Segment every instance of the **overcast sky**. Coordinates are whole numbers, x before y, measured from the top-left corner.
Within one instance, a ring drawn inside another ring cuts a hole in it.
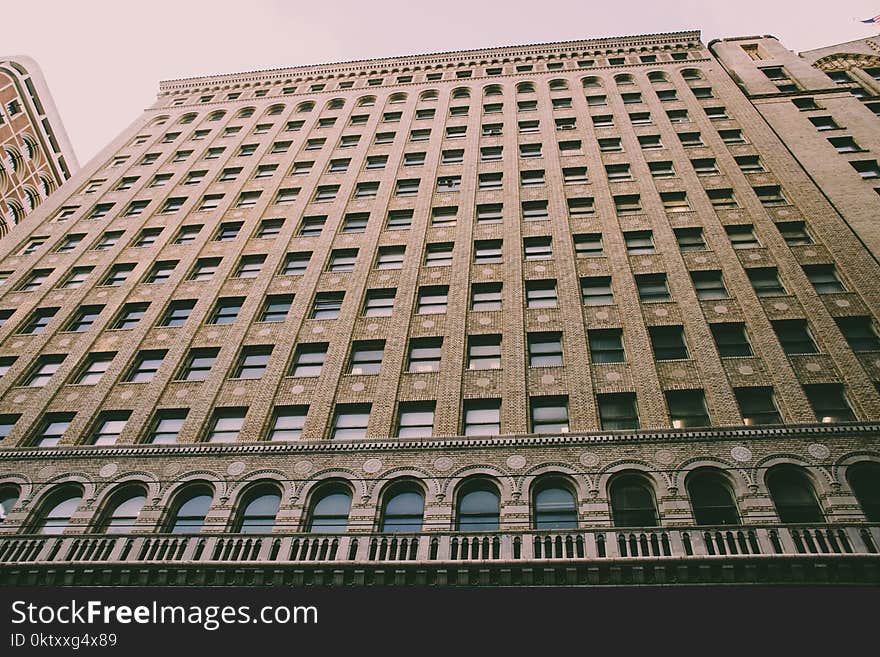
[[[40,64],[80,163],[84,165],[154,101],[158,80],[326,62],[461,49],[694,29],[701,29],[704,43],[716,37],[773,34],[792,50],[802,51],[880,33],[880,25],[865,25],[856,21],[880,14],[880,0],[844,0],[834,3],[815,0],[664,0],[502,0],[362,0],[291,2],[279,0],[151,0],[142,4],[120,0],[42,0],[38,2],[3,2],[0,8],[0,55],[27,54]]]

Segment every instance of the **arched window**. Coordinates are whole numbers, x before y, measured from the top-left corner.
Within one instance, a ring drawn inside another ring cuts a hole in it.
[[[252,487],[246,492],[243,498],[240,513],[236,524],[235,531],[241,533],[270,533],[274,527],[281,500],[281,496],[277,487],[272,484],[261,484]]]
[[[285,105],[281,104],[274,104],[267,109],[265,113],[268,116],[273,116],[281,114],[285,110]]]
[[[346,533],[348,526],[348,521],[352,497],[350,489],[346,485],[339,483],[324,485],[313,495],[309,520],[308,531],[316,533],[326,533],[331,534]]]
[[[470,89],[465,87],[461,87],[453,90],[452,95],[451,93],[451,98],[455,99],[470,98]]]
[[[564,79],[554,79],[549,82],[549,87],[551,91],[555,91],[568,90],[568,82]]]
[[[330,110],[343,109],[345,102],[345,100],[341,98],[334,98],[329,101],[326,105],[325,110]]]
[[[388,103],[393,104],[404,103],[408,96],[406,93],[393,93],[389,98]]]
[[[367,107],[374,106],[376,102],[376,96],[365,96],[358,99],[357,106],[360,107]]]
[[[722,474],[711,468],[704,468],[691,473],[686,480],[686,486],[690,499],[695,520],[698,525],[732,525],[739,524],[739,514],[731,490]]]
[[[188,124],[193,122],[197,117],[197,113],[188,113],[183,115],[180,119],[178,123],[181,124]]]
[[[496,84],[492,84],[494,85],[489,85],[484,88],[483,92],[485,97],[486,96],[502,95],[503,91],[501,86]]]
[[[413,533],[421,531],[424,511],[424,496],[420,488],[415,483],[407,482],[392,485],[385,495],[382,516],[381,531],[388,533]]]
[[[486,480],[477,480],[466,483],[462,486],[459,492],[457,510],[457,531],[484,531],[497,530],[499,526],[500,512],[500,499],[497,487],[494,483]]]
[[[175,534],[196,533],[200,532],[211,506],[213,498],[213,490],[206,484],[196,484],[188,486],[178,494],[172,507],[173,511],[167,524],[167,532]]]
[[[213,112],[209,115],[207,120],[212,122],[217,121],[221,119],[225,116],[226,112],[222,110],[218,110]],[[251,111],[252,114],[252,108]]]
[[[880,522],[880,463],[864,461],[847,467],[846,476],[850,486],[863,511],[866,518],[869,522]]]
[[[247,107],[242,109],[237,113],[236,118],[248,118],[253,115],[255,111],[255,107]]]
[[[313,109],[315,104],[311,101],[307,101],[299,104],[296,108],[296,113],[304,113],[311,112]]]
[[[0,523],[2,523],[9,515],[19,500],[20,494],[20,490],[17,486],[11,485],[0,486]]]
[[[652,71],[648,73],[648,79],[653,83],[660,83],[669,82],[669,79],[666,73],[662,71]]]
[[[777,511],[780,521],[784,523],[824,523],[824,516],[816,498],[813,486],[801,468],[794,466],[777,466],[769,471],[766,478],[767,486]]]
[[[522,82],[516,85],[516,91],[518,94],[535,93],[535,87],[534,83],[530,82]]]
[[[576,529],[578,525],[577,508],[575,498],[569,486],[565,481],[554,477],[548,478],[544,477],[533,488],[534,529]]]
[[[685,69],[680,72],[684,80],[698,80],[703,78],[702,72],[698,69]]]
[[[615,81],[618,86],[634,85],[635,81],[632,75],[626,74],[621,74],[614,77]]]
[[[110,534],[123,534],[131,532],[146,501],[145,490],[139,486],[127,486],[111,496],[99,527],[99,531]]]
[[[636,474],[623,474],[614,479],[610,486],[610,496],[614,525],[618,527],[650,527],[658,525],[658,515],[652,487],[643,476]]]
[[[582,79],[582,86],[585,88],[599,88],[602,86],[601,81],[598,77],[594,76],[590,76]]]
[[[32,533],[47,535],[57,535],[63,533],[82,500],[82,489],[77,486],[64,486],[50,494],[41,506],[35,523],[32,528]]]

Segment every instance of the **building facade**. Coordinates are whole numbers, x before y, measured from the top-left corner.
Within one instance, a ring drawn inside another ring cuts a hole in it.
[[[724,39],[712,42],[710,48],[771,127],[839,213],[874,254],[880,254],[880,228],[877,224],[877,200],[880,193],[880,134],[877,129],[877,118],[880,114],[880,36],[840,44],[798,54],[788,50],[773,36]]]
[[[167,81],[144,114],[0,245],[3,283],[0,299],[0,498],[7,512],[0,526],[0,577],[5,584],[572,584],[823,581],[877,582],[880,541],[880,391],[880,266],[842,215],[694,31],[426,55]]]
[[[0,57],[0,155],[0,239],[14,226],[19,223],[77,170],[78,163],[39,67],[32,58],[21,56]]]

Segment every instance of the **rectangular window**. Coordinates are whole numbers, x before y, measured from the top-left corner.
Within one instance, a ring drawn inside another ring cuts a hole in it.
[[[502,240],[476,240],[474,244],[473,260],[475,264],[490,264],[502,262],[503,244]]]
[[[34,335],[42,333],[57,313],[60,308],[55,307],[51,308],[36,308],[18,328],[16,334],[29,334]]]
[[[338,185],[326,185],[322,186],[318,186],[314,194],[313,201],[317,203],[324,202],[330,202],[336,199],[340,186]]]
[[[625,181],[632,180],[632,177],[629,164],[613,164],[609,165],[605,165],[606,175],[609,181]]]
[[[196,262],[188,278],[191,281],[202,281],[209,280],[217,270],[220,264],[221,260],[220,258],[199,258]]]
[[[50,413],[45,416],[39,427],[32,442],[33,447],[54,447],[58,444],[74,419],[75,413]]]
[[[520,134],[531,134],[540,132],[540,124],[538,120],[530,120],[526,121],[518,121],[518,130]]]
[[[281,218],[262,219],[255,238],[262,239],[273,239],[279,235],[284,224],[285,219]]]
[[[61,289],[74,289],[81,287],[92,271],[95,268],[90,266],[88,267],[73,267],[70,271],[58,286]]]
[[[30,387],[44,387],[58,370],[66,358],[65,354],[54,354],[52,355],[44,355],[37,358],[35,362],[26,373],[18,385]]]
[[[451,266],[453,255],[453,243],[435,243],[427,245],[425,257],[425,266],[429,267],[434,266]]]
[[[874,326],[871,318],[866,316],[859,317],[836,317],[835,320],[841,332],[849,345],[854,352],[863,352],[876,351],[880,350],[880,339]]]
[[[544,332],[542,333],[528,333],[528,358],[530,367],[554,367],[563,365],[562,337],[560,332]]]
[[[298,345],[295,352],[290,371],[290,375],[294,377],[316,377],[320,375],[325,361],[328,347],[328,343],[311,343]]]
[[[649,167],[652,177],[657,178],[663,178],[674,177],[675,173],[672,161],[656,161],[654,162],[649,162]]]
[[[719,355],[723,358],[738,357],[748,357],[753,355],[752,350],[747,335],[744,323],[712,323],[710,327]]]
[[[494,172],[492,173],[481,173],[478,178],[479,180],[479,190],[499,189],[503,187],[503,172]]]
[[[705,300],[728,298],[729,294],[723,280],[722,272],[717,270],[690,271],[691,277],[696,293],[698,299]]]
[[[404,438],[430,437],[433,433],[435,401],[428,402],[401,402],[399,406],[397,428],[397,437]]]
[[[160,227],[143,228],[133,244],[133,247],[138,248],[144,248],[152,246],[156,243],[158,237],[161,233],[163,229]]]
[[[216,408],[212,416],[211,421],[205,435],[204,441],[214,443],[225,443],[234,442],[238,440],[244,421],[247,412],[247,408],[239,407]]]
[[[143,280],[144,283],[151,284],[157,284],[165,282],[169,280],[175,269],[179,261],[160,261],[153,264]]]
[[[668,213],[688,212],[691,208],[686,193],[687,192],[664,192],[660,194],[664,209]]]
[[[654,358],[658,361],[681,360],[689,358],[688,350],[685,339],[683,326],[652,326],[648,329],[654,354]]]
[[[315,294],[310,318],[326,320],[338,318],[340,314],[345,292],[319,292]]]
[[[442,176],[437,178],[437,192],[455,192],[460,191],[461,183],[461,176]]]
[[[621,195],[613,197],[617,214],[622,215],[641,213],[642,212],[642,208],[640,200],[640,195],[636,194],[630,195]]]
[[[301,275],[305,273],[311,257],[312,252],[309,251],[305,252],[295,252],[287,254],[281,268],[280,275]]]
[[[486,436],[499,435],[501,427],[501,399],[473,399],[464,401],[463,410],[463,435]]]
[[[544,200],[539,200],[537,201],[523,201],[521,205],[522,217],[524,221],[539,221],[549,219],[548,202]]]
[[[378,156],[369,156],[366,161],[365,168],[367,170],[381,170],[386,167],[388,159],[388,155],[380,155]],[[346,172],[350,159],[340,160],[331,161],[330,173]],[[336,163],[335,168],[334,167],[334,162]]]
[[[666,399],[673,426],[675,428],[704,427],[710,425],[710,419],[705,405],[704,390],[669,390],[665,392]]]
[[[685,227],[673,229],[680,251],[706,250],[706,245],[703,236],[701,227]]]
[[[137,302],[125,304],[114,321],[111,325],[111,329],[122,330],[132,329],[144,316],[149,306],[149,302]]]
[[[162,364],[164,359],[167,354],[167,350],[146,350],[139,352],[134,362],[123,380],[126,382],[147,382],[151,381]]]
[[[665,273],[655,273],[653,274],[641,274],[635,276],[637,286],[639,294],[640,301],[645,302],[652,302],[667,301],[671,300]]]
[[[636,231],[624,232],[624,241],[628,255],[650,254],[657,253],[653,241],[652,231],[647,231]]]
[[[548,308],[556,308],[558,304],[556,280],[528,280],[525,282],[526,298],[526,307],[531,309]]]
[[[267,367],[274,347],[270,345],[259,345],[257,346],[247,346],[242,348],[234,368],[231,374],[231,378],[240,379],[258,379],[262,377]]]
[[[291,294],[283,294],[281,295],[268,295],[265,300],[257,321],[264,322],[281,322],[285,321],[292,305],[295,296]]]
[[[779,320],[771,322],[778,339],[783,348],[784,352],[789,355],[806,354],[818,353],[817,346],[810,333],[808,326],[807,321],[802,319],[796,319],[792,320]]]
[[[214,241],[231,241],[236,239],[242,227],[243,223],[239,221],[234,222],[225,222],[220,224],[214,236]]]
[[[301,189],[297,187],[298,188],[287,188],[279,189],[274,199],[274,203],[278,205],[285,204],[291,204],[295,202]]]
[[[207,379],[219,353],[219,348],[192,348],[188,352],[176,376],[176,380],[183,381],[203,381]]]
[[[524,260],[544,260],[553,258],[552,245],[552,237],[548,236],[540,236],[536,237],[524,238],[523,243]]]
[[[378,249],[375,267],[377,269],[393,270],[394,269],[402,269],[405,255],[405,246],[382,246]]]
[[[750,224],[745,225],[729,225],[725,226],[725,230],[731,242],[732,248],[737,249],[758,248],[761,246],[754,232],[754,227]]]
[[[107,371],[117,352],[93,352],[88,355],[70,382],[73,384],[86,385],[94,385],[98,383]]]
[[[304,216],[300,223],[298,235],[302,237],[320,236],[326,221],[327,216],[316,215],[318,216]]]
[[[776,267],[772,268],[755,268],[746,270],[748,276],[756,293],[760,297],[779,296],[788,294],[786,290],[779,279]]]
[[[439,314],[446,313],[448,300],[448,286],[421,286],[418,291],[417,314]]]
[[[300,439],[309,407],[305,405],[297,405],[295,406],[276,406],[273,411],[271,427],[268,434],[268,440],[273,441],[291,441]]]
[[[840,384],[813,384],[804,386],[804,390],[818,420],[823,423],[831,423],[852,421],[857,420],[846,398],[844,386]]]
[[[110,411],[101,413],[98,418],[90,433],[90,437],[89,444],[98,445],[112,445],[118,442],[131,414],[131,411]]]
[[[234,323],[238,316],[244,302],[244,297],[228,297],[218,299],[206,323],[216,325],[222,325]]]
[[[425,372],[435,372],[440,370],[441,356],[443,337],[430,337],[428,338],[412,338],[410,341],[408,359],[407,371],[412,373]]]
[[[502,335],[473,335],[468,337],[467,356],[467,365],[470,370],[497,369],[501,368],[501,347]]]
[[[581,279],[582,298],[584,305],[593,306],[608,305],[614,303],[610,277],[586,277]]]
[[[353,272],[358,254],[358,249],[336,249],[331,252],[327,270],[331,272]]]
[[[530,402],[531,432],[536,433],[563,433],[568,432],[568,397],[531,397]]]
[[[91,328],[105,307],[104,305],[83,305],[78,308],[64,328],[65,331],[74,332],[83,332]],[[1,320],[3,315],[0,315]]]
[[[496,311],[502,309],[502,283],[494,283],[474,283],[471,287],[471,309],[474,311]]]
[[[344,216],[341,232],[344,233],[362,233],[366,231],[366,229],[370,214],[367,212],[360,212],[356,213],[349,213]]]
[[[185,324],[197,302],[194,298],[189,300],[177,300],[170,302],[158,323],[158,326],[167,327],[179,327]]]
[[[595,329],[588,331],[588,340],[591,358],[593,363],[616,363],[625,361],[625,354],[622,339],[622,329]]]
[[[736,399],[745,425],[781,424],[782,420],[775,402],[772,387],[750,387],[746,388],[734,388]]]
[[[833,264],[826,264],[824,265],[804,265],[803,269],[818,294],[828,294],[845,292],[847,291],[837,275]]]
[[[385,341],[356,341],[352,345],[349,361],[348,374],[357,375],[374,375],[378,374],[380,370],[384,352]]]
[[[630,392],[620,393],[601,394],[597,395],[597,402],[601,429],[608,430],[638,429],[640,427],[635,394]]]
[[[177,443],[182,428],[188,414],[188,409],[165,409],[157,412],[154,418],[149,436],[147,442],[153,444],[173,444]]]
[[[590,233],[588,234],[573,234],[573,240],[576,257],[594,257],[603,255],[602,233]]]
[[[387,215],[386,228],[388,230],[406,230],[411,228],[413,217],[413,210],[409,209],[404,209],[400,210],[390,210]]]
[[[735,157],[735,161],[743,173],[757,173],[764,172],[765,169],[758,156],[754,155],[755,156],[739,156]]]
[[[371,404],[337,404],[334,413],[330,439],[364,439],[366,436],[371,408]]]

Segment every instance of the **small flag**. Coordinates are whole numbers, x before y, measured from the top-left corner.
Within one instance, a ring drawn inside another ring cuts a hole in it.
[[[873,17],[866,20],[861,20],[860,22],[867,24],[869,24],[880,23],[880,15],[878,15]]]

